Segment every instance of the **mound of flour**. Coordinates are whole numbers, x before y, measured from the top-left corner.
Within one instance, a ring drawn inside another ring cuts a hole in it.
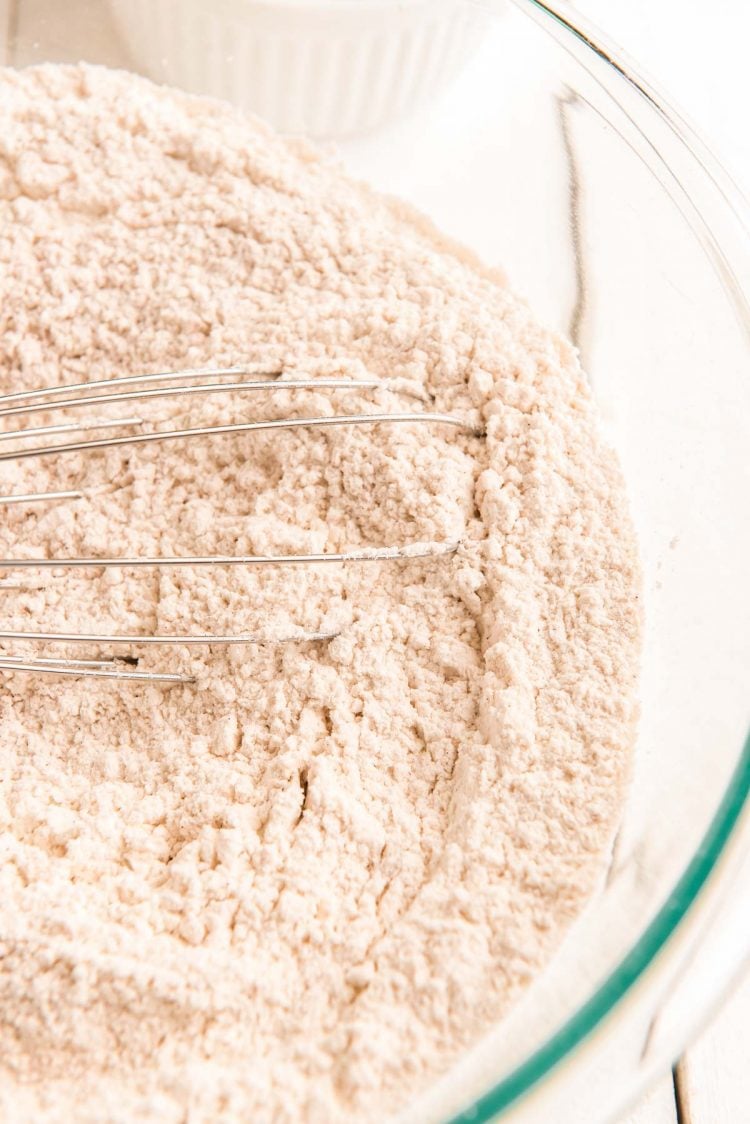
[[[415,407],[398,389],[486,427],[486,438],[418,426],[288,432],[129,448],[0,466],[1,492],[81,487],[83,501],[1,509],[0,555],[279,553],[461,539],[451,558],[317,568],[42,573],[22,591],[0,591],[0,617],[9,627],[150,632],[337,629],[332,642],[229,648],[134,649],[141,667],[192,672],[197,683],[170,689],[4,674],[0,680],[0,1116],[10,1123],[378,1121],[405,1104],[505,1012],[548,958],[595,885],[621,808],[633,736],[639,627],[637,559],[618,466],[601,442],[586,383],[570,345],[543,329],[501,281],[404,207],[348,180],[337,167],[226,107],[98,68],[45,66],[0,77],[0,389],[6,390],[215,363],[320,376],[380,377],[387,389],[158,401],[147,411],[155,425]]]

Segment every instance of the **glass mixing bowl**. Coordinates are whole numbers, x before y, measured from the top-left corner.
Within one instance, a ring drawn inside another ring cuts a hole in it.
[[[514,1011],[399,1118],[402,1122],[503,1120],[587,1124],[612,1120],[677,1053],[728,985],[748,949],[749,825],[750,746],[747,742],[750,656],[750,456],[750,257],[746,203],[682,120],[601,38],[556,4],[519,0],[513,5],[468,5],[487,9],[481,44],[448,87],[394,124],[340,144],[345,162],[355,174],[414,203],[442,228],[503,269],[544,320],[573,339],[582,354],[611,441],[624,464],[645,567],[646,626],[640,730],[632,787],[605,881],[549,966]],[[146,64],[130,50],[106,0],[18,0],[0,6],[0,50],[11,65],[84,59],[138,69]]]

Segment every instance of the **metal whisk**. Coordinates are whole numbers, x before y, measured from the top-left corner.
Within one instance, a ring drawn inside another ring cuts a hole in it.
[[[256,371],[243,365],[121,377],[98,381],[20,391],[0,396],[0,425],[48,411],[74,412],[104,406],[217,394],[262,394],[281,390],[290,392],[395,389],[377,379],[313,378],[284,377],[284,371]],[[458,417],[442,413],[421,411],[353,414],[255,421],[185,428],[142,431],[147,422],[138,415],[117,419],[86,416],[80,421],[0,431],[0,444],[13,443],[11,451],[0,451],[0,463],[157,442],[198,439],[225,434],[250,434],[266,431],[406,423],[448,425],[480,437],[482,431]],[[0,572],[47,569],[239,566],[253,567],[323,563],[357,563],[446,556],[458,549],[456,541],[361,549],[340,553],[236,556],[0,558]],[[323,641],[331,639],[336,632],[304,632],[268,637],[252,634],[129,635],[100,633],[46,632],[0,629],[0,645],[19,640],[44,646],[64,644],[120,645],[217,645]],[[137,670],[137,662],[128,657],[87,659],[2,654],[0,658],[0,671],[32,672],[47,675],[102,678],[170,684],[194,682],[190,676]],[[72,502],[85,496],[82,490],[66,490],[40,493],[0,495],[0,508],[7,505]],[[48,444],[38,440],[60,434],[119,428],[137,431],[112,436]],[[16,578],[0,580],[0,592],[24,588],[23,582]],[[396,387],[397,393],[415,394]]]

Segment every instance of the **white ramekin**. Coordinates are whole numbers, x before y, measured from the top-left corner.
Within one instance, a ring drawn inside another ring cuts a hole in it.
[[[259,115],[284,132],[298,132],[320,137],[349,135],[372,128],[425,100],[455,75],[481,37],[482,11],[462,0],[108,0],[135,67],[156,80],[195,92],[224,98]]]

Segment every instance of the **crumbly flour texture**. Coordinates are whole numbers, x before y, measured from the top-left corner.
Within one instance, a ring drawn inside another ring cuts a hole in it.
[[[545,963],[598,881],[622,803],[634,733],[640,578],[619,468],[601,441],[587,385],[572,347],[539,325],[501,279],[404,206],[348,179],[335,163],[222,105],[99,68],[46,66],[0,76],[0,391],[215,364],[314,377],[381,378],[384,388],[158,400],[138,407],[154,428],[360,411],[439,410],[485,427],[486,436],[414,424],[224,436],[0,464],[0,492],[81,488],[83,500],[0,508],[0,555],[21,557],[328,552],[349,548],[461,540],[453,557],[335,566],[256,569],[35,572],[21,590],[0,589],[1,627],[138,633],[337,631],[330,642],[130,650],[141,668],[192,673],[196,685],[169,688],[0,674],[0,1118],[8,1124],[328,1124],[382,1121],[405,1106],[506,1012]],[[42,426],[62,419],[50,411],[26,420]],[[28,643],[4,644],[4,653],[35,651]],[[133,416],[112,404],[97,415]]]

